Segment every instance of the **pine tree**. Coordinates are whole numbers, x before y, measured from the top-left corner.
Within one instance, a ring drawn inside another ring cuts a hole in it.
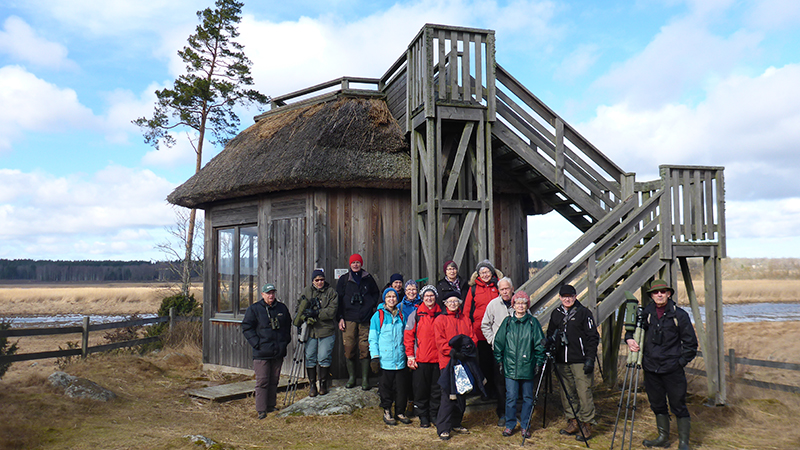
[[[175,144],[173,130],[194,130],[198,135],[189,139],[196,153],[196,174],[201,168],[204,141],[223,146],[238,132],[239,119],[232,109],[238,105],[264,104],[269,98],[248,86],[253,85],[250,69],[252,63],[244,54],[242,45],[234,40],[239,34],[237,27],[241,20],[241,9],[244,4],[233,0],[216,0],[215,9],[207,8],[196,13],[200,22],[193,34],[189,36],[187,45],[178,54],[186,65],[186,73],[178,77],[173,87],[155,91],[157,102],[152,118],[138,118],[132,122],[143,130],[144,141],[158,149],[161,143],[170,147]],[[188,298],[192,268],[192,250],[196,213],[192,208],[188,222],[181,291]]]

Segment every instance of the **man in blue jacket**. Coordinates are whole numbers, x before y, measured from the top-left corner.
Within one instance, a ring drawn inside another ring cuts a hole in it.
[[[256,376],[255,401],[259,419],[264,419],[268,412],[276,411],[277,399],[277,388],[283,360],[287,353],[287,347],[291,340],[291,318],[287,307],[276,299],[276,289],[273,284],[267,283],[262,288],[262,300],[254,303],[248,307],[241,325],[244,336],[253,349],[253,357],[254,371]]]

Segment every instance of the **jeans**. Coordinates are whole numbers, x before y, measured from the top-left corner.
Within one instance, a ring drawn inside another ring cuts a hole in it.
[[[314,368],[318,364],[322,367],[331,367],[332,353],[335,342],[335,334],[324,338],[310,339],[305,343],[305,364],[306,368]]]
[[[516,408],[520,387],[522,391],[523,403],[520,415],[520,421],[522,429],[527,429],[530,425],[529,421],[533,407],[534,391],[534,387],[536,380],[517,380],[506,378],[505,383],[506,396],[505,403],[505,412],[506,428],[514,429],[517,423],[516,414]]]

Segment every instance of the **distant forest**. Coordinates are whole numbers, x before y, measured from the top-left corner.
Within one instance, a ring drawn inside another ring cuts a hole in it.
[[[9,281],[66,282],[92,282],[125,281],[135,282],[142,281],[178,281],[178,276],[169,269],[170,263],[166,262],[136,261],[70,261],[26,260],[22,259],[12,260],[0,259],[0,280]]]

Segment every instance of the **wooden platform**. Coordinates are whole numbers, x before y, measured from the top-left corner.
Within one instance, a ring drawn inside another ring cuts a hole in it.
[[[196,397],[208,400],[220,402],[243,398],[253,393],[255,386],[255,380],[249,380],[247,381],[187,390],[186,393],[190,396]],[[278,386],[278,390],[285,390],[288,384],[288,377],[281,376]],[[301,379],[297,388],[301,388],[307,385],[307,379]]]

